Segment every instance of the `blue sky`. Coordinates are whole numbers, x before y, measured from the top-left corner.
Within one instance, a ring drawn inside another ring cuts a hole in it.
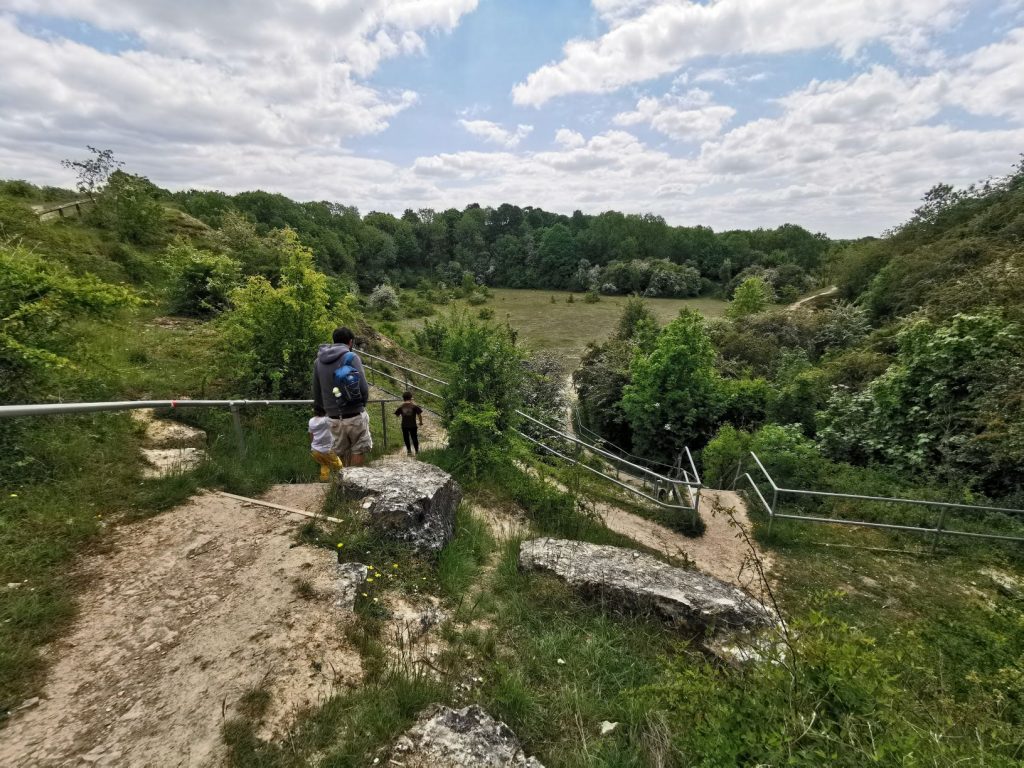
[[[129,168],[171,188],[270,189],[301,199],[334,199],[367,211],[509,202],[558,210],[654,212],[675,224],[706,224],[717,228],[775,226],[790,221],[836,236],[876,234],[906,218],[922,194],[939,180],[959,184],[1006,173],[1024,150],[1024,0],[886,0],[758,0],[547,0],[342,0],[242,1],[0,0],[0,177],[69,184],[61,158],[81,156],[86,144],[112,148]]]

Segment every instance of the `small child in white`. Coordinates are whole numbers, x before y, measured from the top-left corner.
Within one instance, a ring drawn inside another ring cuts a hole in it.
[[[330,426],[330,421],[322,407],[314,406],[314,416],[310,419],[308,424],[309,436],[311,441],[310,450],[312,458],[320,465],[320,482],[328,482],[332,471],[339,471],[343,468],[343,464],[333,449],[333,437]]]

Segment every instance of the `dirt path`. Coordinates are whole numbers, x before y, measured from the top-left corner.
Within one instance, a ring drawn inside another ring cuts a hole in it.
[[[160,516],[111,531],[109,551],[87,558],[79,569],[86,587],[79,600],[79,617],[70,634],[47,650],[53,666],[39,705],[12,718],[0,738],[0,766],[114,765],[119,766],[210,766],[222,762],[221,724],[235,714],[241,695],[260,686],[271,693],[265,735],[282,731],[297,709],[328,697],[337,687],[357,684],[361,677],[361,661],[338,627],[346,619],[333,604],[335,577],[332,552],[295,544],[295,530],[305,519],[205,493]],[[286,505],[316,509],[319,487],[287,486],[275,488],[269,498]],[[316,591],[312,598],[300,597],[295,587],[300,578]]]
[[[705,532],[701,537],[693,538],[682,535],[660,524],[606,503],[597,504],[597,512],[609,528],[646,546],[671,556],[685,555],[699,570],[746,589],[757,589],[756,575],[749,567],[750,550],[736,526],[742,526],[749,532],[750,524],[744,503],[734,492],[703,489],[701,493],[701,516],[705,524]],[[770,570],[770,557],[754,544],[756,553],[762,560],[766,571]],[[732,520],[726,510],[733,510]]]
[[[814,301],[823,297],[830,296],[836,293],[839,289],[835,286],[831,286],[828,288],[817,292],[801,299],[787,306],[787,311],[795,311],[807,303]]]

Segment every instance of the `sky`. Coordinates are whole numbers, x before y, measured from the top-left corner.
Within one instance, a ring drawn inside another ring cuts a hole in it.
[[[717,230],[795,224],[836,237],[875,235],[907,219],[923,194],[936,183],[965,184],[1010,172],[1024,150],[1024,0],[287,0],[0,0],[0,176],[71,187],[74,179],[59,161],[86,156],[86,145],[111,149],[127,168],[171,189],[270,190],[301,200],[329,200],[357,206],[361,212],[515,203],[564,213],[614,211],[661,214],[671,225],[709,225]]]

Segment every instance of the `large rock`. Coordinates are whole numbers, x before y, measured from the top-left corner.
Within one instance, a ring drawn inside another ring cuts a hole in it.
[[[393,749],[390,764],[412,768],[422,766],[433,768],[544,768],[535,758],[526,756],[517,738],[505,724],[492,718],[478,706],[470,706],[457,711],[438,704],[424,712],[411,729],[399,738]]]
[[[367,522],[378,531],[425,551],[437,552],[453,537],[455,512],[462,498],[461,488],[448,473],[428,463],[407,461],[387,461],[364,467],[344,468],[338,483],[345,494],[359,498],[368,497]]]
[[[553,573],[581,592],[609,598],[630,609],[653,610],[671,623],[693,630],[749,630],[777,625],[771,613],[741,590],[714,577],[700,572],[678,568],[631,549],[566,540],[543,538],[522,542],[518,564],[525,570],[538,570]]]

